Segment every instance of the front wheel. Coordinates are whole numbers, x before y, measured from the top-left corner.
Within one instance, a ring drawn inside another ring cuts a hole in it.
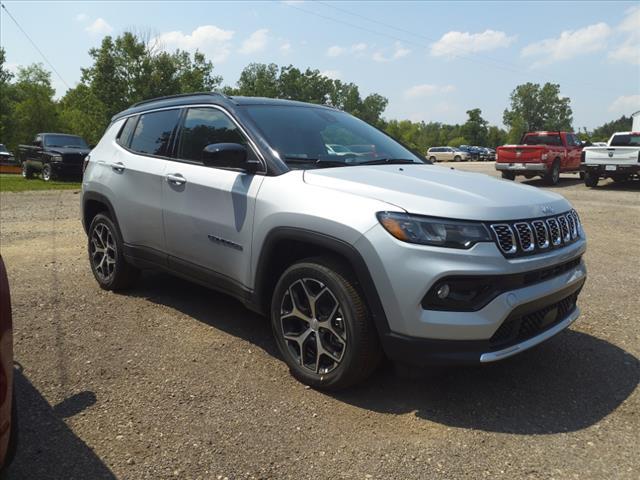
[[[329,390],[342,389],[363,381],[375,370],[382,356],[377,333],[363,298],[355,285],[352,274],[341,266],[340,262],[329,257],[321,257],[302,261],[291,266],[283,273],[274,290],[271,308],[271,323],[278,347],[293,376],[303,383],[318,389]]]
[[[54,179],[54,175],[53,170],[50,164],[44,164],[42,168],[42,177],[44,181],[48,182]]]
[[[431,156],[429,159],[432,163],[436,163],[437,160],[435,156]]]
[[[455,162],[459,162],[461,161],[461,157],[459,156],[455,156],[454,159]]]
[[[511,180],[511,181],[515,180],[515,174],[512,172],[508,171],[504,171],[501,173],[501,177],[506,180]]]
[[[88,250],[91,269],[100,287],[106,290],[121,290],[129,287],[136,281],[140,271],[128,263],[124,257],[122,237],[114,221],[103,212],[94,217],[90,225],[88,236]]]
[[[592,188],[597,186],[599,179],[599,174],[594,172],[586,172],[584,180],[586,186]]]

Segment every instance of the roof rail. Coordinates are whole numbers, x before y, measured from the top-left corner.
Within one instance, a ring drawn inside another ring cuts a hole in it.
[[[134,104],[129,108],[133,108],[142,105],[158,101],[176,98],[201,95],[219,96],[223,97],[228,98],[228,96],[224,94],[217,92],[192,92],[190,93],[184,93],[171,95],[144,100]]]

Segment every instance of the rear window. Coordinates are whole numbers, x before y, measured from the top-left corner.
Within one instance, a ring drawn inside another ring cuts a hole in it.
[[[141,153],[162,156],[169,156],[170,153],[169,148],[171,139],[173,132],[176,127],[180,113],[178,109],[154,112],[141,115],[136,126],[131,142],[130,148],[136,152]]]
[[[522,142],[523,145],[544,145],[561,146],[562,144],[561,139],[559,134],[552,134],[550,135],[525,135]]]
[[[133,131],[136,125],[137,117],[136,115],[135,117],[131,117],[127,118],[117,137],[117,142],[121,145],[128,147],[130,142]]]
[[[640,146],[640,134],[619,134],[613,136],[610,146],[615,147],[636,146]]]

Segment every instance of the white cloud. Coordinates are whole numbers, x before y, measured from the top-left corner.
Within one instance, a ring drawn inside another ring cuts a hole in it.
[[[367,44],[362,42],[352,45],[350,49],[352,53],[359,53],[364,52],[367,48]]]
[[[292,49],[292,45],[288,42],[284,42],[279,48],[280,52],[284,54],[288,54],[291,53]]]
[[[225,30],[213,25],[198,26],[191,34],[185,34],[180,31],[165,32],[158,36],[155,40],[161,47],[169,49],[180,49],[193,52],[199,50],[207,55],[214,62],[222,62],[228,58],[231,50],[230,42],[234,35],[234,31],[229,30]]]
[[[92,35],[106,35],[112,32],[113,28],[102,18],[98,18],[84,29]]]
[[[470,53],[474,53],[508,47],[515,40],[515,36],[508,36],[505,32],[488,29],[481,33],[471,33],[467,32],[451,31],[445,34],[436,42],[432,44],[430,49],[431,55],[436,56],[453,57]]]
[[[626,34],[626,39],[609,53],[609,58],[614,60],[633,64],[640,65],[640,7],[631,7],[625,11],[625,18],[621,24],[616,29],[624,35]]]
[[[83,13],[80,13],[75,16],[75,20],[78,22],[84,22],[88,20],[89,18],[87,14]]]
[[[268,34],[269,30],[264,28],[254,31],[248,38],[244,40],[240,49],[239,48],[239,53],[244,54],[252,54],[257,53],[263,51],[266,47],[269,39]]]
[[[387,62],[401,58],[407,56],[411,51],[403,46],[400,42],[396,42],[394,46],[394,50],[390,57],[386,57],[383,50],[379,50],[373,53],[372,59],[377,62]]]
[[[327,56],[332,57],[336,57],[341,55],[345,53],[346,49],[342,47],[336,45],[329,47],[329,48],[326,53]]]
[[[341,72],[338,70],[326,70],[321,72],[321,76],[322,75],[331,79],[336,80],[341,78]]]
[[[619,114],[629,114],[634,112],[640,110],[640,94],[632,94],[634,95],[621,96],[615,99],[610,105],[608,111]]]
[[[561,32],[560,36],[556,38],[550,38],[529,44],[522,49],[521,54],[524,57],[537,57],[538,59],[533,65],[534,67],[546,65],[559,61],[567,60],[577,56],[595,52],[605,48],[607,39],[611,34],[611,28],[605,23],[602,22],[597,24],[592,25],[573,31],[569,30]]]
[[[404,92],[405,98],[410,99],[420,98],[429,96],[433,95],[437,93],[450,93],[456,90],[453,85],[443,85],[443,86],[432,84],[420,84],[411,87]]]

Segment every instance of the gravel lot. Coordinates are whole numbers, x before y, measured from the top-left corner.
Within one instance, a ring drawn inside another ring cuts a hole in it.
[[[416,381],[397,378],[388,364],[367,384],[344,393],[330,395],[308,389],[292,379],[277,354],[267,321],[253,314],[232,299],[163,274],[145,274],[137,288],[126,295],[100,291],[92,277],[85,252],[85,237],[79,219],[79,194],[74,191],[7,193],[0,195],[0,243],[12,286],[15,332],[17,394],[20,411],[21,445],[9,479],[107,479],[364,478],[638,478],[640,433],[640,339],[640,183],[616,184],[605,182],[595,190],[588,189],[573,175],[566,175],[554,190],[566,196],[580,213],[590,241],[587,259],[590,276],[579,303],[584,313],[573,327],[540,347],[499,365],[436,371]],[[494,173],[492,164],[455,164],[455,168]]]

